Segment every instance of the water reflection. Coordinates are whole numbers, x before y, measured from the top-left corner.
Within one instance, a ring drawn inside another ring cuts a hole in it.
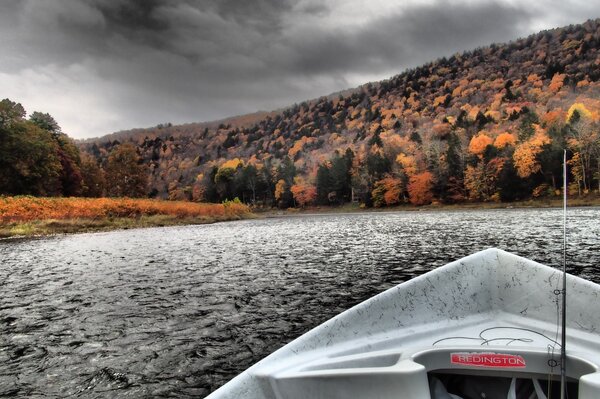
[[[308,216],[235,222],[215,225],[150,229],[0,242],[0,289],[0,395],[31,397],[168,397],[202,397],[283,344],[345,309],[385,289],[455,259],[493,245],[552,266],[559,266],[562,258],[562,218],[560,210],[501,210],[491,211],[419,212]],[[599,208],[570,210],[569,271],[600,283],[597,267],[600,263]]]

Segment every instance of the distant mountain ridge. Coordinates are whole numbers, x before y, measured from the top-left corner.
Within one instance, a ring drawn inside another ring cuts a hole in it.
[[[170,122],[165,122],[149,128],[136,128],[123,130],[115,132],[102,136],[78,140],[81,144],[103,141],[126,141],[133,138],[140,134],[145,134],[149,132],[155,132],[170,128],[174,126],[177,130],[184,129],[189,130],[204,131],[206,128],[211,129],[215,129],[222,124],[228,124],[233,126],[240,127],[253,124],[277,112],[278,111],[257,111],[257,112],[230,117],[212,121],[200,122],[192,122],[178,125],[174,125]]]
[[[235,194],[243,199],[268,203],[298,204],[292,186],[313,186],[318,192],[311,202],[334,203],[347,201],[356,193],[364,203],[375,203],[379,186],[382,197],[391,192],[384,204],[392,204],[412,200],[420,177],[428,193],[422,203],[438,200],[445,201],[514,199],[549,193],[558,188],[556,172],[549,164],[560,144],[572,146],[571,156],[588,156],[571,139],[582,114],[591,125],[597,124],[600,108],[600,19],[594,19],[581,24],[545,31],[505,44],[495,44],[437,60],[382,81],[291,106],[278,111],[257,113],[211,122],[130,130],[78,143],[80,148],[104,163],[113,147],[125,142],[134,143],[148,172],[150,195],[163,198],[203,200],[222,200]],[[331,176],[319,183],[319,172],[323,167],[334,173],[334,160],[348,154],[346,183]],[[581,190],[591,190],[600,177],[593,172],[599,159],[591,154],[579,184]],[[239,176],[250,164],[258,170],[258,182],[250,183]],[[227,179],[216,175],[225,165],[234,171]],[[475,180],[489,181],[486,187],[478,187]],[[516,181],[513,186],[502,179]],[[476,149],[478,140],[485,144]],[[571,119],[574,105],[576,119]]]

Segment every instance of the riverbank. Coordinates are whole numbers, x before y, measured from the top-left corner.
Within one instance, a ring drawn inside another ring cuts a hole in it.
[[[554,197],[523,201],[507,202],[477,202],[450,204],[443,204],[439,203],[422,206],[416,206],[409,204],[404,204],[392,207],[372,208],[367,208],[359,206],[359,204],[345,204],[340,206],[330,207],[326,206],[308,207],[302,209],[296,208],[291,208],[282,210],[264,209],[252,209],[259,217],[273,217],[312,214],[346,213],[361,212],[400,212],[407,211],[411,212],[420,211],[486,210],[501,209],[546,208],[563,208],[563,203],[562,198]],[[587,207],[600,206],[600,196],[596,195],[590,195],[584,197],[568,198],[568,207]]]
[[[393,207],[377,208],[364,208],[356,204],[347,204],[335,207],[309,207],[302,209],[292,208],[285,210],[261,209],[251,209],[247,206],[238,202],[227,202],[223,204],[205,204],[177,201],[164,201],[144,199],[114,199],[11,197],[0,197],[0,238],[47,236],[55,234],[66,234],[152,227],[203,224],[260,217],[268,218],[273,217],[363,212],[446,211],[519,208],[562,208],[562,200],[558,197],[507,203],[488,202],[484,203],[436,204],[424,206],[415,206],[408,204]],[[569,207],[600,206],[600,196],[595,195],[569,199]]]
[[[222,204],[208,204],[177,201],[165,201],[145,199],[113,198],[43,198],[23,196],[19,197],[0,197],[0,238],[42,236],[56,234],[103,231],[149,227],[202,224],[242,219],[254,217],[248,206],[237,202],[226,202]]]

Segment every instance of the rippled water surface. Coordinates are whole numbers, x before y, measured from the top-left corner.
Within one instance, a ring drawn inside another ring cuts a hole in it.
[[[264,356],[341,311],[385,289],[458,258],[488,247],[498,247],[555,267],[562,259],[562,215],[560,210],[497,210],[491,211],[416,212],[305,216],[245,221],[199,226],[147,229],[0,242],[0,396],[109,398],[114,397],[203,397]],[[569,250],[570,272],[600,283],[600,208],[570,209]]]

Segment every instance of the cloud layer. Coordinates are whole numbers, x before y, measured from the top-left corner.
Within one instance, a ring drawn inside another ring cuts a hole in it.
[[[600,16],[600,6],[587,1],[540,1],[536,2],[452,0],[405,1],[313,0],[213,0],[195,1],[143,0],[5,0],[0,3],[0,33],[2,37],[0,64],[0,97],[22,102],[28,111],[50,112],[69,135],[80,138],[103,135],[118,130],[167,122],[179,123],[209,120],[260,110],[269,110],[391,76],[436,58],[495,42],[505,42],[540,30],[583,21]]]

